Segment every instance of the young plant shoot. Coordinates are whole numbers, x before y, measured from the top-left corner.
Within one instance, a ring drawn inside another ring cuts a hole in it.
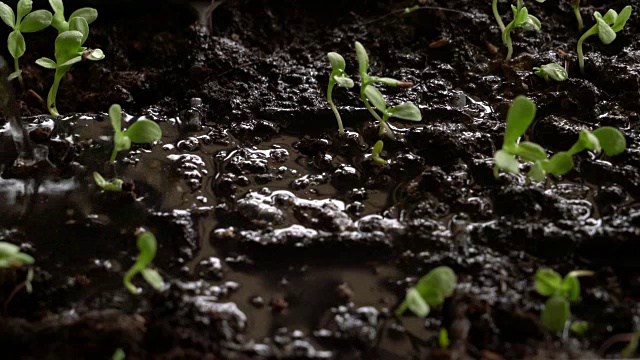
[[[382,165],[386,165],[387,161],[380,156],[380,155],[383,150],[383,148],[384,144],[382,140],[378,140],[374,145],[374,146],[372,150],[371,159],[372,159],[377,163]]]
[[[400,316],[408,309],[416,315],[420,317],[426,317],[430,311],[430,307],[436,306],[442,304],[446,298],[452,295],[455,289],[457,282],[457,278],[454,272],[450,267],[442,266],[432,270],[426,275],[420,279],[416,285],[408,290],[403,301],[396,310],[396,315]]]
[[[574,167],[572,156],[584,150],[590,150],[598,153],[603,150],[607,156],[614,156],[623,152],[626,148],[626,141],[623,135],[617,129],[610,127],[602,127],[591,132],[585,129],[581,131],[578,141],[573,145],[569,151],[558,152],[548,160],[546,150],[536,143],[525,141],[519,142],[519,138],[524,134],[535,118],[536,106],[532,101],[523,96],[517,96],[508,112],[506,129],[502,149],[497,151],[494,156],[495,164],[494,173],[497,178],[499,170],[516,174],[520,173],[520,163],[516,157],[526,162],[534,162],[526,177],[543,182],[548,174],[559,176],[566,174]]]
[[[570,302],[574,302],[578,300],[580,296],[580,285],[578,277],[585,276],[592,276],[594,272],[581,270],[569,272],[563,279],[558,273],[550,269],[541,269],[536,272],[535,279],[535,287],[537,292],[542,295],[548,297],[541,315],[542,324],[549,330],[554,331],[563,331],[570,316]]]
[[[619,14],[615,11],[611,9],[603,16],[597,11],[593,14],[596,20],[596,24],[584,33],[577,43],[577,50],[580,69],[583,75],[585,75],[585,66],[583,50],[583,44],[586,39],[594,35],[598,35],[603,44],[607,45],[613,42],[617,38],[617,33],[623,29],[631,15],[632,11],[632,7],[629,5],[624,8]]]
[[[122,190],[123,181],[117,178],[109,182],[105,180],[103,176],[97,172],[93,172],[93,177],[96,184],[105,191],[110,192],[121,192]]]
[[[115,133],[114,136],[114,148],[110,159],[110,163],[114,163],[118,152],[130,149],[132,143],[145,144],[150,144],[159,140],[162,136],[162,131],[158,124],[151,120],[142,118],[133,123],[127,130],[123,131],[122,128],[122,108],[117,104],[113,104],[109,110],[109,117]]]
[[[157,241],[153,233],[141,229],[136,233],[137,237],[137,246],[139,250],[139,254],[133,266],[126,273],[123,281],[126,288],[133,294],[137,295],[141,293],[142,289],[136,287],[131,281],[133,277],[140,273],[148,284],[158,291],[161,291],[164,287],[164,282],[161,276],[156,270],[149,268],[156,254],[157,248]]]
[[[86,26],[94,22],[98,16],[97,10],[93,8],[82,8],[73,12],[67,21],[64,16],[64,6],[62,0],[49,0],[50,5],[54,11],[53,17],[51,23],[54,28],[58,30],[59,34],[70,30],[74,30],[74,26],[72,26],[73,20],[77,18],[81,18],[86,21]]]
[[[550,64],[543,65],[539,67],[535,67],[533,68],[535,75],[540,76],[548,82],[551,80],[557,81],[559,82],[567,80],[568,76],[566,69],[562,66],[558,64],[554,63],[548,63]]]
[[[104,59],[104,53],[99,49],[89,49],[82,46],[88,37],[89,31],[86,19],[80,17],[76,17],[70,20],[69,29],[71,30],[63,32],[56,38],[55,45],[55,61],[48,58],[41,58],[36,61],[37,64],[45,68],[55,70],[54,81],[47,98],[47,106],[50,113],[55,116],[59,116],[56,104],[56,99],[59,86],[61,81],[64,76],[71,68],[75,64],[84,60],[89,60],[96,61]]]
[[[410,82],[405,82],[390,78],[373,76],[368,74],[369,64],[369,60],[367,52],[361,43],[357,42],[355,44],[361,82],[360,95],[366,107],[373,116],[380,124],[380,135],[386,134],[394,140],[395,135],[387,123],[390,117],[411,121],[421,121],[422,117],[419,108],[411,102],[406,102],[394,107],[387,105],[383,95],[373,84],[380,83],[394,87],[410,87],[414,84]],[[384,115],[381,118],[372,107],[371,103]]]
[[[580,0],[571,0],[571,4],[578,23],[578,30],[581,31],[584,29],[584,24],[582,16],[580,10]]]
[[[344,134],[344,129],[341,117],[332,99],[332,93],[333,89],[336,84],[342,87],[348,88],[352,88],[354,84],[353,80],[349,78],[345,72],[346,64],[344,58],[339,54],[331,51],[328,56],[332,69],[327,90],[327,100],[331,108],[335,115],[338,125],[340,134]]]
[[[22,71],[19,65],[19,58],[23,56],[26,50],[26,44],[22,33],[29,33],[41,31],[50,25],[52,21],[52,15],[49,11],[43,10],[37,10],[32,12],[32,0],[19,0],[17,6],[17,17],[11,7],[0,1],[0,17],[13,31],[8,35],[7,44],[9,52],[14,59],[14,72],[9,75],[9,81],[18,78],[22,84]]]
[[[0,269],[4,269],[24,266],[33,264],[35,262],[34,258],[27,254],[20,252],[20,248],[16,245],[6,242],[0,242]]]
[[[517,5],[512,7],[514,18],[509,24],[505,26],[501,18],[497,8],[497,0],[493,0],[492,6],[493,12],[502,34],[502,40],[508,50],[506,59],[507,61],[511,60],[513,53],[513,46],[511,38],[511,32],[513,29],[522,28],[527,31],[539,31],[541,27],[541,22],[534,16],[529,14],[527,9],[523,4],[523,0],[517,0]],[[535,0],[541,3],[546,0]]]

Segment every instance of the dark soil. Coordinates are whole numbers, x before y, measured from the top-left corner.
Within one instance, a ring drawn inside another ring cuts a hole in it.
[[[19,244],[36,259],[33,293],[11,292],[24,281],[26,270],[3,270],[0,283],[0,303],[6,305],[0,325],[0,349],[6,359],[108,359],[121,347],[130,359],[340,358],[347,359],[464,358],[500,359],[613,357],[625,344],[619,344],[598,355],[598,349],[611,337],[638,328],[640,281],[638,246],[640,231],[640,7],[634,2],[634,15],[612,45],[604,46],[595,37],[586,42],[587,77],[580,76],[574,49],[579,35],[568,0],[527,3],[529,10],[544,22],[541,33],[514,33],[516,59],[508,63],[488,0],[424,0],[423,4],[457,10],[419,10],[403,16],[400,12],[413,1],[361,1],[227,0],[214,11],[211,35],[188,4],[170,3],[123,11],[114,6],[101,7],[87,46],[105,50],[105,61],[75,65],[59,91],[58,109],[69,116],[51,119],[36,95],[45,98],[54,74],[33,64],[37,57],[53,57],[54,30],[27,36],[27,54],[22,60],[26,91],[19,92],[19,101],[35,143],[48,145],[51,164],[25,177],[6,165],[0,183],[0,240]],[[509,101],[521,93],[533,99],[538,107],[537,119],[526,137],[554,151],[569,149],[582,127],[615,126],[625,133],[629,150],[614,159],[582,153],[573,172],[544,184],[527,185],[522,177],[503,175],[494,179],[492,155],[501,144]],[[326,52],[336,51],[346,56],[348,73],[357,80],[353,44],[357,39],[369,49],[372,73],[415,82],[413,89],[381,89],[391,105],[410,100],[420,105],[424,119],[421,123],[393,122],[398,138],[384,141],[388,167],[375,165],[368,155],[378,138],[376,125],[354,91],[336,90],[334,96],[349,130],[345,137],[338,136],[336,123],[324,97],[329,73]],[[582,298],[572,306],[572,318],[591,324],[585,335],[547,333],[538,318],[545,299],[533,290],[533,274],[543,266],[564,273],[577,269],[594,270],[596,276],[582,279]],[[113,132],[104,114],[112,103],[120,103],[129,114],[156,119],[165,133],[160,143],[121,153],[115,169],[128,184],[122,194],[100,192],[90,176],[94,170],[112,178],[116,172],[108,163]],[[450,265],[460,278],[455,294],[423,320],[407,315],[399,319],[391,315],[408,287],[433,267]],[[134,232],[141,225],[157,234],[159,249],[154,263],[170,286],[159,294],[136,279],[145,292],[136,297],[123,288],[122,277],[137,255]],[[532,74],[531,68],[551,62],[568,63],[571,79],[550,84]],[[582,9],[589,27],[594,10],[621,9],[631,2],[589,0]],[[453,344],[447,351],[438,348],[437,333],[447,327]],[[6,150],[1,159],[8,164],[16,153]],[[2,149],[10,149],[8,133],[4,130]],[[507,2],[501,1],[501,14],[510,13]],[[202,105],[189,105],[192,98],[202,98]]]

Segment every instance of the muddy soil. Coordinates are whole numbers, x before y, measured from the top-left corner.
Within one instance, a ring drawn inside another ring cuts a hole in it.
[[[580,76],[574,49],[579,35],[568,0],[527,3],[529,10],[544,22],[541,33],[514,33],[515,60],[505,64],[499,32],[487,0],[425,0],[423,5],[444,8],[401,13],[413,1],[361,1],[227,0],[214,10],[210,30],[189,5],[170,2],[124,12],[113,6],[102,6],[87,45],[105,50],[105,61],[75,66],[60,88],[58,108],[66,116],[50,118],[38,97],[45,98],[54,74],[33,64],[36,58],[53,55],[54,30],[27,36],[27,54],[22,60],[26,85],[18,100],[34,142],[49,146],[49,162],[35,173],[21,174],[4,164],[0,187],[0,240],[19,244],[36,259],[33,293],[14,291],[24,281],[26,270],[3,270],[0,285],[3,318],[0,322],[0,348],[7,359],[109,359],[118,347],[131,359],[249,359],[270,358],[373,359],[448,358],[506,359],[615,357],[623,343],[597,353],[609,337],[638,328],[640,285],[636,240],[640,238],[640,7],[633,2],[634,14],[613,44],[604,47],[595,37],[586,42],[587,77]],[[566,176],[533,186],[515,175],[492,176],[492,155],[501,145],[508,103],[521,93],[537,103],[538,117],[526,137],[554,151],[569,149],[582,127],[615,126],[625,133],[629,149],[613,159],[586,153],[576,158],[576,168]],[[334,96],[349,132],[342,138],[324,97],[329,73],[327,51],[344,54],[348,72],[357,80],[353,42],[361,41],[369,51],[372,73],[414,82],[412,89],[381,89],[391,105],[410,100],[420,105],[424,120],[420,123],[392,122],[397,140],[384,139],[386,166],[376,165],[368,156],[378,137],[377,126],[354,92],[337,89]],[[545,299],[534,292],[532,275],[543,266],[564,273],[577,269],[592,269],[597,275],[582,280],[582,298],[572,306],[572,318],[591,325],[584,335],[548,333],[538,318]],[[392,315],[408,286],[439,264],[452,267],[460,281],[455,294],[423,320],[408,315],[398,319]],[[142,115],[157,121],[165,134],[160,142],[121,153],[114,168],[108,164],[113,132],[104,113],[113,102],[123,105],[129,123]],[[122,277],[137,255],[134,232],[141,225],[157,234],[159,249],[154,263],[170,286],[159,294],[136,279],[145,292],[135,297],[122,286]],[[532,74],[531,68],[551,62],[567,64],[571,79],[550,84]],[[102,193],[90,179],[93,171],[127,180],[126,193]],[[631,2],[589,0],[581,10],[589,27],[594,10],[621,9]],[[13,156],[6,128],[2,135],[3,163],[10,164]],[[436,336],[442,327],[448,329],[453,346],[443,351]],[[500,13],[509,13],[508,2],[500,2]]]

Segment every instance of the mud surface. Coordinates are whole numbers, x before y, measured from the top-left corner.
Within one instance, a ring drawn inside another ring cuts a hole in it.
[[[18,98],[35,142],[50,147],[49,161],[35,174],[18,174],[6,165],[0,183],[0,240],[19,244],[36,259],[33,293],[11,292],[24,281],[26,270],[3,271],[0,286],[4,317],[0,323],[0,349],[11,358],[65,359],[108,358],[121,347],[129,358],[185,359],[284,358],[396,359],[415,358],[593,358],[608,337],[637,329],[640,291],[637,244],[640,234],[640,102],[640,7],[634,3],[634,14],[614,43],[606,47],[593,38],[586,43],[587,77],[580,76],[574,47],[579,36],[569,1],[527,2],[530,11],[544,22],[540,33],[514,33],[515,60],[507,64],[490,5],[473,0],[426,0],[425,5],[456,10],[419,10],[402,16],[408,1],[256,1],[226,1],[214,10],[210,35],[190,6],[173,3],[124,14],[106,6],[92,29],[87,46],[104,49],[105,61],[75,66],[61,86],[57,108],[70,115],[51,120],[35,94],[45,98],[53,74],[32,64],[40,56],[52,56],[55,33],[27,37],[27,54],[23,59],[26,89]],[[512,98],[524,93],[538,104],[538,117],[526,137],[553,151],[569,149],[582,127],[615,126],[625,133],[629,150],[614,159],[583,153],[568,176],[532,186],[514,175],[492,176],[492,153],[501,146],[506,111]],[[335,50],[345,56],[348,72],[357,80],[353,43],[360,40],[370,52],[371,73],[415,82],[413,89],[381,89],[391,105],[410,100],[420,105],[424,119],[421,123],[393,122],[397,140],[385,139],[386,167],[375,164],[368,155],[378,138],[376,125],[354,92],[337,89],[334,96],[349,132],[342,138],[324,97],[329,71],[325,53]],[[585,335],[547,333],[538,320],[545,299],[534,292],[532,276],[542,266],[564,273],[577,269],[594,270],[597,276],[582,279],[582,298],[572,306],[572,318],[591,324]],[[452,266],[460,280],[455,294],[423,320],[408,315],[399,320],[392,315],[406,289],[429,270],[440,265]],[[104,113],[116,101],[127,111],[129,124],[142,115],[157,121],[165,134],[155,146],[136,146],[119,156],[115,168],[108,164],[113,132]],[[135,297],[122,286],[122,277],[137,255],[134,232],[140,225],[156,233],[160,249],[154,263],[170,285],[158,294],[136,278],[144,293]],[[531,68],[554,61],[569,66],[570,80],[550,84],[532,74]],[[101,193],[90,177],[93,171],[127,180],[126,193]],[[589,1],[582,10],[589,27],[593,11],[620,10],[628,1]],[[453,344],[448,351],[438,348],[437,333],[447,327]],[[2,162],[12,163],[11,146],[5,129]],[[191,98],[202,98],[202,105],[191,105]],[[613,356],[623,345],[608,350]]]

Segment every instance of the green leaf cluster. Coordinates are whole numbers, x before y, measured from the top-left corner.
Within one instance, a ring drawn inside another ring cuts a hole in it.
[[[0,242],[0,269],[4,269],[8,268],[19,267],[33,264],[35,261],[33,257],[27,254],[20,252],[20,248],[16,245],[6,242]]]
[[[446,266],[440,266],[432,270],[420,279],[416,285],[408,290],[403,301],[396,310],[396,315],[400,316],[408,309],[416,315],[420,317],[426,317],[429,313],[431,307],[440,305],[444,302],[445,298],[451,296],[455,289],[457,282],[457,278],[453,270]]]
[[[127,272],[124,277],[123,282],[126,288],[132,293],[137,295],[141,293],[142,289],[136,287],[131,281],[136,274],[141,274],[146,282],[154,288],[159,291],[163,289],[165,285],[161,275],[155,270],[149,267],[155,257],[157,250],[157,241],[153,233],[143,230],[139,230],[137,236],[137,246],[139,250],[139,253],[134,264]]]
[[[586,39],[594,35],[597,35],[603,44],[607,45],[613,42],[617,38],[617,33],[623,29],[630,17],[632,12],[632,8],[629,4],[619,14],[611,8],[603,17],[601,13],[596,11],[593,16],[596,20],[596,24],[584,33],[577,43],[577,50],[581,72],[585,75],[585,70],[583,48],[583,44]]]
[[[493,12],[502,32],[502,40],[508,51],[506,59],[507,61],[511,59],[513,54],[513,46],[511,38],[511,33],[513,29],[521,28],[527,31],[539,31],[541,28],[541,23],[539,19],[533,15],[529,14],[528,9],[524,7],[523,0],[517,0],[517,6],[512,5],[513,19],[509,24],[505,26],[497,9],[497,0],[493,0]],[[536,0],[539,2],[543,2],[546,0]]]
[[[497,178],[499,170],[516,174],[520,173],[520,163],[518,159],[533,163],[527,175],[537,181],[543,181],[548,174],[559,176],[566,174],[574,167],[572,156],[584,150],[590,150],[596,153],[603,151],[609,156],[614,156],[623,152],[626,148],[626,140],[620,131],[611,127],[602,127],[591,132],[582,128],[578,141],[566,152],[560,152],[548,158],[546,150],[536,143],[526,141],[518,142],[519,138],[523,136],[535,118],[536,106],[531,100],[523,96],[518,96],[513,102],[507,114],[507,122],[503,145],[494,155],[495,166],[494,171]]]
[[[536,272],[535,279],[535,289],[540,294],[548,297],[541,315],[541,319],[544,326],[548,329],[554,331],[562,331],[570,317],[570,302],[574,302],[578,300],[580,296],[580,283],[577,277],[584,276],[592,276],[594,272],[588,271],[573,271],[567,274],[564,278],[556,272],[550,269],[541,269]]]
[[[566,69],[562,66],[558,64],[554,63],[548,63],[550,64],[543,65],[539,67],[534,67],[534,74],[548,81],[552,80],[560,82],[568,79],[568,73]]]
[[[127,129],[123,131],[122,128],[122,108],[117,104],[113,104],[109,110],[109,116],[111,124],[114,130],[114,148],[110,160],[113,164],[115,160],[118,152],[130,149],[132,143],[145,144],[150,144],[159,140],[162,136],[162,132],[158,124],[151,120],[143,118],[136,121]]]
[[[394,106],[387,106],[385,99],[381,92],[373,85],[377,83],[381,83],[388,86],[397,87],[411,87],[413,83],[400,81],[392,78],[374,76],[368,74],[369,66],[369,58],[365,48],[360,42],[356,42],[355,45],[360,77],[362,82],[360,92],[361,97],[366,107],[374,117],[380,124],[380,135],[386,134],[392,138],[396,137],[387,123],[390,117],[411,121],[422,121],[422,116],[418,107],[411,102],[407,102]],[[372,107],[371,104],[379,111],[384,115],[381,118]]]
[[[8,50],[14,59],[15,69],[13,73],[9,76],[9,80],[20,77],[22,72],[19,67],[19,58],[23,56],[26,51],[26,45],[23,33],[31,33],[40,31],[48,27],[52,21],[52,13],[46,10],[40,10],[32,11],[33,4],[33,0],[20,0],[17,4],[17,16],[14,12],[12,8],[3,2],[0,2],[0,17],[4,23],[14,30],[9,35],[7,41]]]

